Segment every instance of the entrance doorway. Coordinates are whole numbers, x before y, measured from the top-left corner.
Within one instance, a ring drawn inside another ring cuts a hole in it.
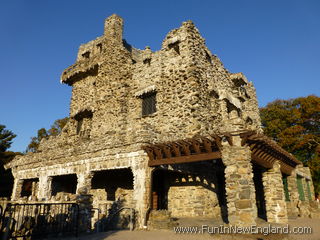
[[[256,195],[256,199],[257,211],[258,217],[262,219],[267,220],[266,210],[266,206],[264,190],[262,176],[263,178],[263,172],[267,171],[266,170],[266,169],[254,163],[252,164],[253,168],[253,172],[254,176],[253,178],[255,187]]]

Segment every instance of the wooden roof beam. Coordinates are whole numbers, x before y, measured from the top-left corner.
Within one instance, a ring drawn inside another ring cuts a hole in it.
[[[208,153],[203,153],[194,155],[184,156],[168,158],[158,159],[160,160],[157,159],[153,161],[149,161],[148,165],[151,167],[153,166],[157,166],[167,164],[173,164],[186,163],[202,161],[208,160],[221,159],[221,153],[218,151],[214,152]]]

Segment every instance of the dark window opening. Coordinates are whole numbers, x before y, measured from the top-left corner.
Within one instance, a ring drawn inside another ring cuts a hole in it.
[[[98,45],[97,43],[97,49],[100,51],[98,52],[102,52],[102,44],[100,42]]]
[[[246,122],[246,124],[251,125],[253,124],[253,120],[249,117],[247,117]]]
[[[228,114],[231,114],[236,113],[237,117],[241,117],[241,110],[239,109],[227,100],[224,101],[226,101],[227,109]]]
[[[116,201],[119,196],[118,196],[121,189],[123,190],[121,191],[133,190],[133,175],[131,169],[127,168],[126,169],[106,170],[105,170],[94,172],[94,175],[92,179],[91,186],[92,184],[92,189],[104,189],[106,193],[106,200],[111,201]]]
[[[209,94],[210,96],[215,98],[218,99],[219,99],[219,95],[215,90],[211,90]]]
[[[147,58],[143,60],[144,65],[145,64],[148,64],[150,67],[151,62],[151,58]]]
[[[28,197],[34,195],[35,195],[35,193],[39,179],[37,178],[33,179],[29,179],[23,180],[22,188],[21,193],[21,197]]]
[[[174,49],[177,54],[180,55],[179,41],[172,43],[168,45],[169,49]]]
[[[58,195],[56,194],[60,192],[74,194],[76,193],[77,183],[77,175],[75,174],[69,174],[71,175],[66,175],[54,176],[52,179],[52,196]]]
[[[142,116],[146,116],[151,114],[155,112],[156,112],[156,92],[151,92],[153,93],[150,93],[142,95]]]
[[[82,56],[83,58],[88,59],[90,56],[90,52],[88,51],[82,54]]]
[[[77,121],[76,131],[77,135],[78,135],[85,138],[90,138],[91,125],[93,114],[91,111],[87,110],[86,110],[79,113],[75,116],[75,120]]]
[[[209,63],[212,64],[212,60],[208,52],[206,50],[206,58]]]
[[[77,121],[77,134],[79,135],[81,131],[81,129],[83,122],[83,118],[81,118],[81,119]]]

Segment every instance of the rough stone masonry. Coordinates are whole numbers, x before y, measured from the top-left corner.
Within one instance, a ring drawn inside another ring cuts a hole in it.
[[[159,51],[153,52],[148,46],[144,50],[136,49],[123,39],[123,19],[115,14],[105,20],[104,34],[96,39],[80,46],[75,64],[64,70],[61,76],[61,82],[72,87],[69,121],[60,134],[41,141],[38,152],[17,157],[5,167],[11,168],[15,181],[11,200],[21,202],[65,202],[76,201],[78,195],[91,196],[91,205],[100,211],[88,216],[93,227],[104,220],[119,228],[126,227],[130,219],[130,209],[134,209],[136,229],[149,225],[156,226],[154,216],[160,216],[162,226],[167,221],[170,226],[170,218],[197,217],[212,217],[233,225],[250,225],[256,223],[258,217],[273,223],[285,223],[289,217],[308,216],[312,217],[316,215],[313,209],[314,195],[310,171],[302,166],[300,162],[264,135],[261,126],[255,88],[242,73],[230,73],[223,65],[219,58],[210,52],[196,27],[191,21],[183,22],[180,28],[170,31],[165,38]]]

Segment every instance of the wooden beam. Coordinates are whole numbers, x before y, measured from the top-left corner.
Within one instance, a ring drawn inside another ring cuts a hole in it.
[[[185,141],[181,140],[181,141],[176,142],[181,146],[183,151],[185,155],[191,155],[190,147],[189,143],[188,143]]]
[[[149,147],[145,146],[141,148],[146,151],[150,161],[153,161],[154,159],[153,149]]]
[[[174,153],[175,157],[177,157],[181,156],[180,146],[176,143],[171,143],[172,149]]]
[[[200,142],[195,139],[191,139],[190,142],[191,140],[192,146],[193,148],[196,153],[199,154],[201,153],[200,144]]]
[[[162,159],[163,157],[161,148],[157,147],[158,146],[153,146],[153,149],[156,155],[156,159]]]
[[[257,163],[257,164],[266,168],[270,168],[274,165],[272,164],[271,163],[264,160],[258,155],[254,153],[253,152],[251,157],[253,161]]]
[[[173,158],[157,159],[153,161],[149,161],[148,165],[151,167],[154,166],[172,164],[186,163],[202,161],[208,160],[221,159],[221,154],[218,150],[217,152],[205,153],[198,154],[186,156],[174,157]]]
[[[172,157],[171,150],[169,146],[164,144],[160,144],[156,145],[160,148],[161,148],[165,155],[165,158],[170,158]]]
[[[222,150],[222,146],[221,142],[222,138],[219,136],[215,134],[210,136],[214,139],[217,146],[220,151]]]
[[[202,137],[204,138],[201,138],[202,141],[206,152],[210,153],[211,151],[212,153],[212,143],[209,139]]]

